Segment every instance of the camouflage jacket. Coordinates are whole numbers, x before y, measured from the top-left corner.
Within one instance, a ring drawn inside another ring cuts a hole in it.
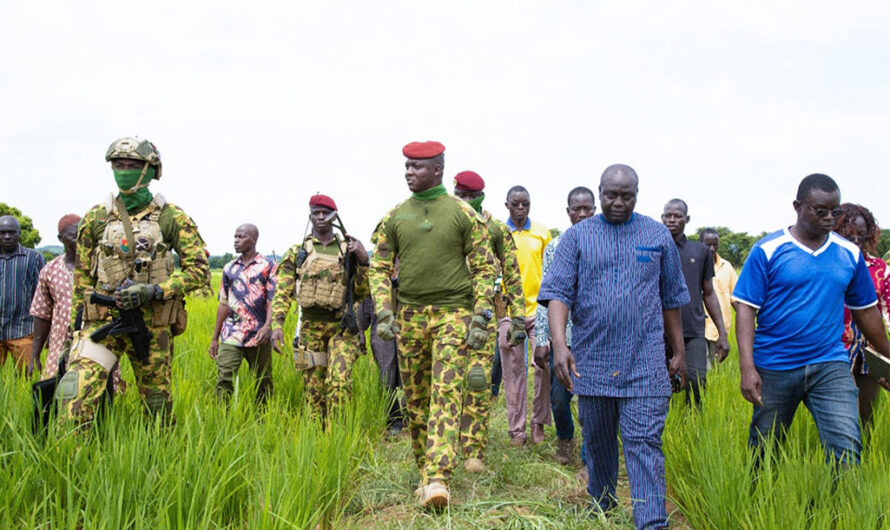
[[[159,284],[163,292],[163,301],[183,296],[187,293],[199,289],[208,284],[210,275],[209,264],[205,250],[205,245],[194,222],[183,210],[171,203],[166,203],[162,208],[158,221],[165,244],[176,252],[180,259],[180,268],[176,270],[163,282]],[[72,303],[72,323],[74,322],[78,311],[83,309],[85,298],[93,291],[97,289],[97,279],[96,247],[102,239],[109,219],[109,214],[106,205],[101,204],[93,207],[85,214],[78,228],[77,243],[77,261],[74,272]]]
[[[501,277],[500,293],[504,300],[507,310],[506,317],[525,317],[524,299],[522,284],[517,256],[515,243],[508,227],[502,222],[497,219],[487,210],[483,210],[482,216],[488,226],[494,252],[498,260],[498,272]]]
[[[297,298],[297,285],[300,279],[300,272],[297,266],[297,255],[306,243],[310,241],[314,244],[319,240],[310,234],[302,243],[294,245],[286,251],[277,267],[276,278],[276,288],[272,303],[272,329],[278,329],[282,328],[293,303]],[[369,295],[368,274],[368,264],[359,264],[356,270],[354,278],[354,301],[357,303]],[[335,316],[339,320],[339,315],[330,314],[328,318],[321,317],[312,320],[324,320],[333,321]],[[306,316],[310,311],[304,311],[304,318]],[[323,311],[313,311],[318,315]],[[339,237],[335,239],[341,245]],[[319,251],[317,246],[315,251]]]
[[[412,197],[395,207],[381,220],[373,236],[375,251],[371,260],[370,284],[377,311],[394,309],[392,301],[392,280],[397,259],[399,272],[398,303],[405,305],[437,305],[445,307],[465,307],[479,314],[486,310],[493,310],[494,283],[496,276],[496,262],[489,238],[489,231],[484,220],[466,202],[449,195],[444,195],[433,199],[424,201]]]

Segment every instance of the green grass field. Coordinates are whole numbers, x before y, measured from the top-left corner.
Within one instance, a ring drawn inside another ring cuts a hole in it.
[[[547,442],[519,450],[508,446],[503,399],[494,405],[487,472],[474,477],[458,469],[452,489],[453,506],[442,514],[431,515],[416,507],[411,494],[419,478],[410,454],[408,437],[388,439],[383,436],[386,406],[371,357],[363,355],[356,364],[353,404],[325,430],[307,418],[302,406],[302,386],[288,356],[274,356],[274,394],[265,411],[259,413],[253,406],[253,377],[242,368],[236,393],[228,409],[217,404],[214,394],[215,366],[207,354],[216,306],[214,299],[191,299],[189,330],[177,340],[173,367],[175,427],[166,428],[145,421],[134,385],[118,400],[95,436],[76,436],[57,431],[44,438],[31,435],[30,383],[17,376],[9,362],[0,373],[0,407],[4,412],[0,432],[0,487],[6,493],[0,505],[0,528],[370,528],[633,528],[626,481],[622,473],[618,487],[625,503],[623,509],[607,518],[586,513],[588,498],[576,474],[580,463],[565,468],[551,461],[556,437],[550,427]],[[702,413],[685,409],[679,399],[673,403],[664,435],[672,525],[695,528],[890,528],[890,406],[885,392],[877,405],[876,424],[866,444],[862,466],[843,472],[834,486],[811,417],[801,409],[783,450],[765,465],[752,486],[752,460],[745,445],[751,410],[739,393],[736,352],[711,374]],[[133,382],[128,363],[123,362],[125,379]]]

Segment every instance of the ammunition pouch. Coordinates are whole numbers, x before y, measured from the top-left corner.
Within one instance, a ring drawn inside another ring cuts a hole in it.
[[[179,314],[180,310],[185,311],[182,299],[178,297],[171,299],[151,302],[151,307],[152,313],[150,327],[172,327],[176,325],[180,316]],[[183,332],[185,326],[183,324]]]
[[[346,295],[346,286],[344,269],[339,256],[333,256],[316,253],[312,247],[301,268],[297,272],[299,280],[297,287],[297,298],[302,309],[319,308],[331,311],[339,310],[344,308]]]
[[[293,359],[295,368],[301,371],[310,369],[321,366],[326,367],[328,364],[328,356],[326,352],[314,352],[305,348],[305,347],[301,345],[294,349]]]

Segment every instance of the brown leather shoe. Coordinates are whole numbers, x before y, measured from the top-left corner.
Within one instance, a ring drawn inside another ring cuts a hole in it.
[[[568,465],[571,461],[574,449],[574,439],[557,439],[557,445],[554,457],[557,463],[564,465]]]
[[[518,436],[516,437],[511,437],[511,438],[510,442],[512,446],[516,448],[520,448],[524,446],[526,442],[526,438],[522,436]]]
[[[545,437],[544,426],[541,424],[536,423],[532,423],[531,434],[531,442],[534,444],[538,444],[544,441]]]

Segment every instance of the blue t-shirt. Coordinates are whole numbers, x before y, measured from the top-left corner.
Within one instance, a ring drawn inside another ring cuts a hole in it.
[[[863,256],[855,244],[831,232],[823,245],[814,251],[797,241],[787,228],[770,234],[756,243],[749,254],[732,295],[732,299],[758,309],[753,351],[755,366],[770,370],[790,370],[821,362],[848,361],[847,352],[842,342],[844,304],[852,309],[864,309],[877,303],[876,293]]]

